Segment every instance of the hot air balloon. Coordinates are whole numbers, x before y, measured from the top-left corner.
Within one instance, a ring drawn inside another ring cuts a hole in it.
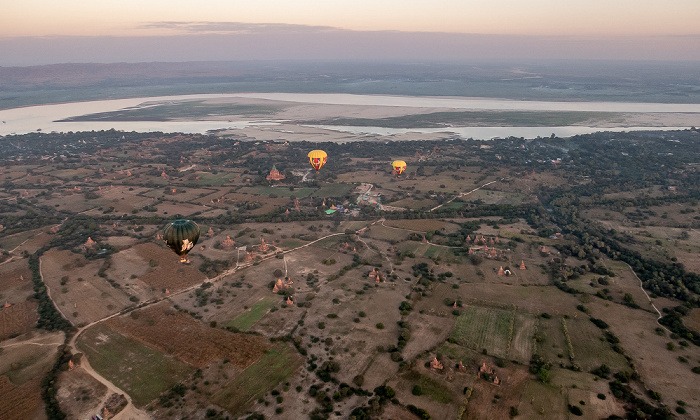
[[[163,231],[163,239],[168,247],[181,258],[180,262],[189,262],[185,255],[194,247],[199,238],[200,232],[199,226],[191,220],[179,219],[166,225]]]
[[[399,176],[405,171],[406,167],[406,162],[401,160],[397,160],[392,163],[392,166],[397,175],[398,176]]]
[[[311,165],[317,172],[323,167],[327,160],[327,155],[325,151],[319,150],[314,150],[310,152],[309,151],[308,155]]]

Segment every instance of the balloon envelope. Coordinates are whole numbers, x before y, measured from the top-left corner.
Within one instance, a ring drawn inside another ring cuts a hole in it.
[[[310,152],[309,151],[308,156],[311,166],[318,171],[323,167],[327,160],[327,155],[325,151],[319,150],[314,150]]]
[[[400,175],[405,171],[406,167],[406,162],[401,160],[397,160],[392,163],[392,166],[397,175]]]
[[[199,226],[191,220],[179,219],[167,224],[163,231],[163,239],[169,248],[184,260],[185,255],[192,249],[199,239],[200,231]]]

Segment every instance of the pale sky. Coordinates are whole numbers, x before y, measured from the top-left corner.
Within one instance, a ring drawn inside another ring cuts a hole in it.
[[[444,59],[448,60],[541,58],[550,59],[700,60],[700,0],[344,0],[2,0],[0,11],[0,66],[19,66],[68,62],[104,62],[301,59]]]
[[[130,36],[164,34],[173,32],[150,28],[154,22],[208,22],[277,23],[331,27],[359,31],[408,31],[480,34],[559,35],[700,35],[700,0],[413,0],[118,0],[3,0],[0,16],[0,37],[33,36]]]

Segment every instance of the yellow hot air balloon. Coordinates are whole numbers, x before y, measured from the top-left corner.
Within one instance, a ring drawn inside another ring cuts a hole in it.
[[[319,150],[314,150],[308,153],[308,157],[311,165],[317,172],[322,168],[327,161],[327,155],[325,151]]]
[[[401,160],[397,160],[392,163],[392,166],[397,175],[398,176],[399,176],[405,171],[406,167],[406,162]]]

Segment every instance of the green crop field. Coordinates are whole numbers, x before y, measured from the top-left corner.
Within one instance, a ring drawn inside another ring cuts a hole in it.
[[[228,323],[227,327],[237,328],[242,331],[246,331],[252,327],[256,323],[273,307],[275,306],[278,299],[268,296],[255,303],[252,308],[237,317]]]
[[[509,334],[513,317],[513,312],[511,311],[493,308],[488,308],[472,306],[466,306],[462,308],[462,314],[458,317],[453,331],[450,337],[460,344],[475,349],[486,349],[489,354],[503,357],[507,357],[508,349]]]
[[[221,388],[212,398],[215,403],[225,408],[234,416],[241,413],[249,403],[262,396],[272,388],[295,372],[301,364],[301,359],[296,351],[283,343],[279,343],[232,380]]]
[[[194,368],[144,345],[137,341],[122,335],[106,326],[99,324],[87,330],[80,338],[78,344],[79,349],[84,352],[93,368],[106,378],[132,396],[135,405],[142,407],[176,384],[192,374]]]
[[[315,197],[343,197],[346,195],[351,194],[354,190],[354,185],[341,183],[331,184],[325,185],[318,190],[312,195]]]
[[[236,177],[236,173],[221,172],[214,174],[206,172],[196,174],[199,179],[192,180],[189,182],[202,186],[220,186],[230,181],[228,180]]]
[[[269,196],[273,194],[279,197],[289,197],[293,196],[297,198],[303,198],[308,197],[313,194],[316,190],[315,188],[296,188],[293,190],[288,190],[290,188],[266,186],[259,186],[255,187],[247,187],[241,188],[238,192],[247,194],[265,196]]]

